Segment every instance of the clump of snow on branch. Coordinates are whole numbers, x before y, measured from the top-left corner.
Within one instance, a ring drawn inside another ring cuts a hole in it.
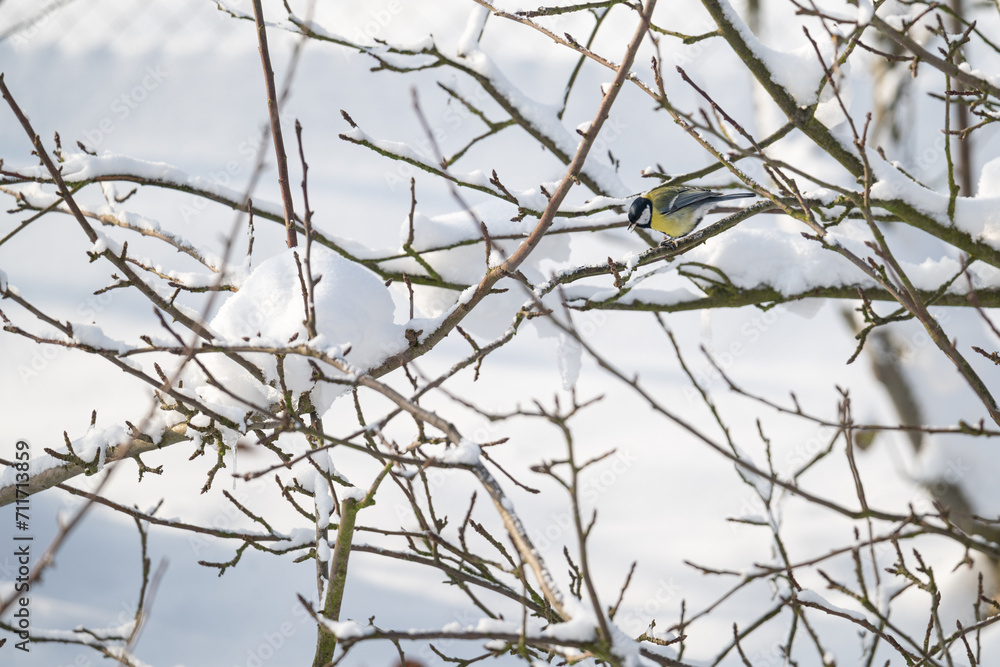
[[[368,270],[315,243],[311,251],[317,338],[310,340],[305,325],[305,304],[296,255],[304,262],[305,248],[290,249],[261,263],[250,275],[241,289],[226,300],[209,326],[222,345],[273,348],[304,345],[332,357],[341,357],[353,368],[363,372],[405,349],[407,344],[402,327],[394,323],[394,304],[388,290],[380,279]],[[324,374],[332,378],[347,378],[344,373],[330,365],[302,355],[290,354],[285,357],[280,375],[275,355],[251,352],[243,356],[263,371],[267,383],[263,384],[233,361],[216,354],[205,365],[226,389],[254,404],[268,406],[279,400],[282,380],[296,401],[306,392],[318,414],[323,414],[345,387],[317,381],[311,363],[317,363]],[[197,384],[199,397],[211,404],[247,412],[248,406],[201,379]]]

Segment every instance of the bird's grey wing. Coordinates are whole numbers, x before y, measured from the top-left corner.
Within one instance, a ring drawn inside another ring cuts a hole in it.
[[[655,202],[655,205],[661,214],[666,215],[678,210],[691,206],[697,206],[708,203],[718,198],[718,193],[709,190],[699,189],[691,189],[675,194],[670,194]]]

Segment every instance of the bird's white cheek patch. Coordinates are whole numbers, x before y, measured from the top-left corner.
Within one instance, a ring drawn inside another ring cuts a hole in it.
[[[651,223],[652,215],[650,208],[646,208],[641,213],[639,221],[637,222],[637,226],[643,227],[648,225]]]

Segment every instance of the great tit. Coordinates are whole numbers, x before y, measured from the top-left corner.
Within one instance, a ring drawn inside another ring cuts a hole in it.
[[[632,231],[637,227],[647,229],[652,228],[675,239],[691,232],[699,223],[704,215],[721,201],[756,196],[752,193],[744,192],[726,194],[699,187],[664,184],[656,187],[635,199],[632,203],[628,215],[629,222],[628,230]]]

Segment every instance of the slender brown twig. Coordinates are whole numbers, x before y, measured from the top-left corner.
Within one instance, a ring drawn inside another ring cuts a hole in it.
[[[279,104],[268,47],[261,0],[253,0],[252,2],[262,67],[267,95],[267,105],[271,132],[278,170],[278,179],[284,212],[284,221],[286,229],[286,247],[292,248],[298,244],[294,225],[295,217],[288,172],[288,164],[280,125]]]

